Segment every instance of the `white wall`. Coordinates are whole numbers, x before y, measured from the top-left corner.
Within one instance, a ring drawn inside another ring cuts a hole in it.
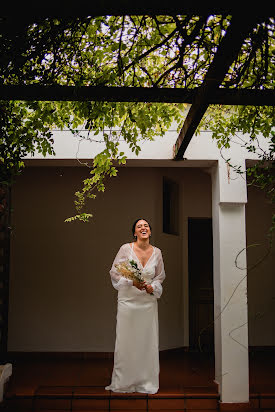
[[[86,175],[88,169],[80,167],[61,167],[64,163],[79,166],[76,156],[82,159],[91,158],[102,149],[102,144],[83,141],[79,146],[78,141],[67,132],[55,132],[56,156],[44,161],[39,154],[28,160],[27,164],[40,166],[27,168],[18,179],[13,191],[13,222],[11,268],[9,331],[9,350],[24,351],[113,351],[115,333],[116,293],[111,287],[108,272],[116,251],[121,244],[131,239],[130,226],[137,216],[146,216],[153,225],[153,242],[163,250],[167,274],[163,296],[159,303],[160,323],[160,345],[162,349],[180,346],[188,346],[188,274],[187,217],[211,217],[211,181],[209,173],[212,164],[222,157],[208,132],[194,136],[185,154],[186,160],[178,163],[172,160],[172,149],[177,137],[176,127],[162,138],[157,137],[155,142],[144,142],[139,158],[128,151],[128,167],[121,168],[118,177],[111,180],[105,193],[98,196],[96,201],[90,203],[95,216],[89,224],[74,223],[68,224],[63,223],[65,218],[74,214],[73,195]],[[275,315],[274,300],[274,277],[272,273],[272,254],[248,275],[249,331],[249,345],[275,345],[274,329],[271,325]],[[260,242],[263,248],[248,248],[248,266],[266,251],[265,236],[271,214],[271,206],[266,203],[261,194],[250,191],[247,209],[247,243]],[[180,183],[181,192],[180,225],[180,236],[164,235],[161,228],[162,200],[162,176],[171,177]],[[223,152],[224,158],[233,158],[243,165],[248,153],[238,145],[232,145],[231,149]],[[226,182],[234,190],[235,176],[220,162]],[[236,198],[246,202],[245,186]],[[61,165],[50,167],[42,167],[46,164]],[[100,317],[95,309],[100,307]],[[249,153],[249,158],[256,157]]]
[[[155,177],[152,173],[147,179],[147,186],[140,191],[141,187],[135,183],[140,173],[131,172],[132,179],[128,179],[126,172],[113,180],[112,186],[93,203],[95,218],[88,224],[65,224],[64,219],[74,213],[73,206],[74,193],[87,173],[86,169],[72,168],[59,169],[42,167],[26,169],[23,175],[18,179],[13,191],[13,223],[11,264],[9,331],[9,350],[44,351],[108,351],[112,349],[115,326],[115,292],[111,286],[108,273],[113,259],[120,245],[130,239],[130,225],[138,214],[153,217],[153,202],[150,197],[154,198]],[[118,201],[112,201],[114,196]]]
[[[8,350],[16,351],[112,351],[114,347],[116,308],[116,291],[112,288],[108,272],[114,257],[120,245],[131,240],[131,225],[137,216],[145,216],[151,221],[153,228],[152,242],[162,249],[167,273],[163,295],[159,302],[160,332],[160,345],[161,349],[183,346],[188,338],[188,310],[187,239],[187,216],[209,216],[211,212],[210,176],[197,169],[129,168],[121,168],[118,177],[112,180],[105,193],[100,195],[96,201],[90,202],[95,216],[89,224],[77,223],[65,224],[64,219],[73,214],[73,194],[86,172],[85,168],[76,168],[34,167],[27,168],[17,181],[13,189],[13,223],[11,257],[10,302]],[[162,179],[163,175],[179,181],[181,185],[181,236],[162,234]]]
[[[65,159],[74,160],[76,165],[78,164],[77,159],[92,159],[105,148],[104,141],[101,134],[94,136],[90,133],[89,139],[85,139],[88,135],[87,131],[81,132],[81,136],[85,138],[73,136],[71,132],[67,130],[61,131],[56,129],[53,133],[55,155],[47,155],[46,159],[50,160]],[[243,142],[249,141],[249,135],[242,135],[240,140],[233,138],[231,142],[231,147],[229,150],[225,149],[220,150],[217,146],[216,141],[212,139],[212,134],[208,131],[203,131],[198,135],[194,135],[191,140],[183,157],[188,160],[216,160],[222,157],[236,159],[257,159],[257,153],[249,153],[243,146]],[[178,137],[177,126],[175,123],[163,136],[155,136],[154,141],[140,141],[141,150],[138,156],[132,152],[124,141],[119,143],[119,150],[125,152],[127,159],[138,159],[138,161],[145,159],[173,159],[173,147]],[[265,151],[268,147],[268,141],[260,135],[258,138],[259,146]],[[45,160],[42,154],[35,153],[35,156],[27,156],[26,159],[39,160]]]

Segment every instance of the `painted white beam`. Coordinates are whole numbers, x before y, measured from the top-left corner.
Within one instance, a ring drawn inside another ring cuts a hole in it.
[[[214,265],[214,308],[215,330],[215,379],[219,386],[221,402],[226,403],[244,403],[249,401],[249,373],[248,348],[247,301],[246,256],[245,207],[246,199],[246,182],[244,176],[235,175],[231,169],[229,176],[224,160],[220,159],[217,166],[213,167],[212,182],[213,243]]]

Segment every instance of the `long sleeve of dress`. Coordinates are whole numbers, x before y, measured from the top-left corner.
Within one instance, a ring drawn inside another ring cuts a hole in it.
[[[158,297],[159,299],[162,294],[163,289],[162,287],[162,283],[164,280],[166,275],[165,274],[164,265],[162,255],[160,249],[157,249],[157,254],[156,258],[157,262],[156,263],[155,276],[151,284],[151,287],[152,285],[154,292],[153,290],[154,296]]]
[[[110,273],[112,284],[115,289],[118,290],[129,287],[133,286],[133,281],[124,277],[120,274],[119,273],[116,268],[115,265],[124,261],[128,259],[129,257],[129,246],[126,244],[121,246],[116,256],[111,268]]]

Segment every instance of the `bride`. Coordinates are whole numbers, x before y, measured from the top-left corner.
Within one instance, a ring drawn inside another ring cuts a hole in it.
[[[137,392],[153,394],[157,392],[159,387],[159,359],[158,316],[157,299],[162,295],[162,283],[165,277],[164,265],[160,249],[151,245],[149,241],[151,234],[151,227],[148,221],[144,219],[137,219],[134,224],[132,230],[135,242],[122,245],[116,256],[110,271],[111,279],[114,288],[118,290],[116,338],[114,357],[114,364],[111,384],[104,389],[116,392]],[[134,259],[145,281],[141,283],[122,277],[117,270],[116,264]]]

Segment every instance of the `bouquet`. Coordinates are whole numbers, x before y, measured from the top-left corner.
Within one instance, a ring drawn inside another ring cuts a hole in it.
[[[145,282],[140,269],[138,267],[137,263],[133,260],[127,260],[118,264],[114,264],[119,273],[124,277],[133,280],[135,280],[140,283]]]

